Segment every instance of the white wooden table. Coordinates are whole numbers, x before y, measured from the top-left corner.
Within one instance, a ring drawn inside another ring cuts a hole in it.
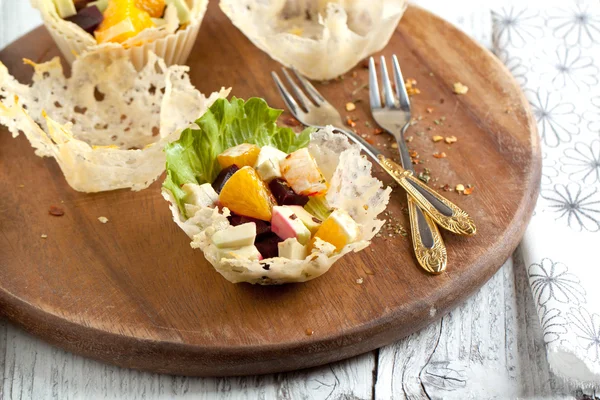
[[[51,346],[31,336],[8,322],[0,321],[0,374],[4,377],[0,386],[0,399],[178,399],[182,398],[207,399],[426,399],[507,399],[522,398],[599,399],[598,394],[569,386],[549,371],[541,331],[523,266],[518,253],[507,262],[491,280],[467,302],[433,325],[397,343],[346,361],[304,371],[255,377],[229,378],[192,378],[153,374],[118,368],[80,357]],[[452,21],[485,45],[490,45],[491,19],[485,5],[474,6],[466,0],[455,1],[449,6],[442,0],[422,0],[418,3]],[[0,48],[42,23],[36,11],[32,10],[27,0],[0,0]]]

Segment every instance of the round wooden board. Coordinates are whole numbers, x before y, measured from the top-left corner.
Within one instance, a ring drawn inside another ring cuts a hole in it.
[[[419,152],[421,158],[435,179],[430,184],[473,184],[476,190],[468,197],[451,191],[443,193],[473,216],[478,226],[478,235],[468,239],[443,232],[448,251],[449,269],[440,276],[431,276],[419,268],[413,255],[409,236],[383,234],[364,252],[347,256],[322,277],[304,284],[265,287],[228,283],[205,261],[200,251],[191,249],[186,235],[173,223],[166,203],[159,194],[162,177],[148,189],[136,193],[124,190],[94,194],[77,193],[67,185],[55,160],[38,158],[23,135],[13,140],[4,127],[0,129],[0,303],[2,314],[30,332],[70,351],[114,364],[158,372],[191,375],[228,375],[270,373],[324,364],[369,351],[410,334],[444,315],[487,281],[516,248],[533,211],[540,179],[540,149],[534,120],[520,88],[497,59],[452,26],[420,8],[410,7],[382,55],[398,54],[405,77],[416,79],[421,93],[412,98],[415,117],[424,117],[407,132],[413,139],[409,146]],[[233,95],[244,98],[260,96],[273,106],[284,108],[269,74],[280,66],[252,45],[212,3],[189,61],[192,82],[205,94],[224,86],[233,86]],[[391,137],[373,134],[374,128],[365,127],[368,115],[367,70],[360,65],[342,79],[316,86],[341,111],[347,101],[360,99],[356,111],[348,113],[357,123],[357,130],[390,150]],[[24,56],[40,63],[60,54],[44,28],[37,29],[0,52],[0,59],[19,80],[28,81],[33,71],[21,63]],[[389,210],[396,221],[408,229],[405,194],[397,188],[392,195]],[[459,141],[451,145],[432,142],[432,135],[455,135]],[[470,87],[467,95],[452,94],[452,83],[460,81]],[[65,216],[55,218],[47,213],[50,204],[65,208]],[[432,153],[444,151],[448,158],[435,159]],[[108,224],[99,223],[98,216],[108,216]],[[390,181],[378,171],[378,175],[389,185]]]

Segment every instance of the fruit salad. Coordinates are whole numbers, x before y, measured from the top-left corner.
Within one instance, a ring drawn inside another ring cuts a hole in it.
[[[190,22],[191,14],[189,0],[52,0],[58,14],[63,19],[73,23],[94,37],[98,43],[123,43],[135,37],[148,28],[163,28],[173,32],[184,27]]]
[[[365,248],[384,222],[375,218],[387,205],[390,189],[382,189],[382,183],[370,175],[371,164],[361,156],[358,148],[350,144],[343,135],[333,133],[332,128],[316,131],[310,129],[296,135],[290,128],[277,127],[276,120],[281,111],[270,109],[262,99],[251,99],[246,102],[235,98],[230,102],[220,99],[190,128],[182,132],[180,140],[167,145],[167,178],[163,185],[163,195],[170,203],[175,221],[192,239],[192,247],[200,248],[209,262],[230,281],[269,284],[306,281],[321,275],[342,255]]]

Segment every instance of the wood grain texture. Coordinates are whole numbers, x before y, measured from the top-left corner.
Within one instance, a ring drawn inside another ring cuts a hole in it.
[[[420,9],[410,8],[384,54],[398,53],[406,76],[417,79],[423,93],[412,100],[416,115],[426,115],[425,108],[435,104],[436,115],[448,117],[443,125],[434,126],[432,116],[412,131],[431,126],[436,134],[454,134],[459,130],[460,142],[447,149],[449,158],[426,163],[441,182],[472,183],[477,187],[477,194],[466,198],[450,192],[450,198],[471,213],[479,225],[479,234],[471,239],[445,235],[450,264],[449,273],[436,277],[426,275],[415,264],[408,240],[400,237],[376,241],[373,249],[347,258],[323,278],[304,285],[269,288],[232,285],[218,276],[174,225],[156,184],[140,193],[122,191],[89,195],[76,193],[67,186],[54,161],[36,158],[25,139],[0,135],[0,182],[7,187],[21,184],[37,190],[12,190],[0,200],[0,253],[7,254],[0,271],[0,302],[4,314],[31,332],[72,351],[123,366],[163,372],[196,375],[222,375],[264,373],[318,365],[368,351],[410,333],[441,317],[481,286],[514,251],[531,213],[539,182],[539,148],[532,117],[522,95],[504,67],[494,57],[451,26]],[[263,96],[271,105],[282,106],[268,73],[278,66],[248,42],[213,5],[202,27],[199,40],[190,59],[192,82],[205,93],[220,87],[225,75],[238,97]],[[30,73],[19,65],[23,55],[38,61],[58,54],[44,30],[37,30],[1,52],[0,59],[23,80]],[[355,87],[350,79],[319,86],[325,96],[341,108]],[[426,134],[411,144],[427,159],[437,148]],[[389,209],[405,223],[403,193],[395,192]],[[59,219],[48,216],[45,207],[63,200],[66,214]],[[468,96],[452,95],[452,83],[459,79],[471,87]],[[367,120],[365,90],[355,119]],[[356,79],[366,83],[366,71],[358,66]],[[103,226],[96,219],[103,214],[111,221]],[[218,54],[207,47],[216,45],[223,51]],[[355,284],[357,277],[365,277],[364,285]],[[375,138],[383,146],[388,137]],[[48,240],[40,240],[40,233],[47,233]],[[316,332],[306,337],[306,328]]]
[[[216,398],[243,399],[248,392],[248,381],[252,382],[257,398],[262,394],[275,392],[267,388],[274,382],[284,381],[298,390],[286,392],[294,399],[326,399],[326,392],[316,394],[312,389],[320,386],[324,376],[337,383],[344,398],[357,399],[371,398],[367,391],[354,392],[357,381],[372,384],[376,383],[367,374],[362,376],[356,372],[332,375],[326,367],[317,368],[322,374],[305,374],[297,373],[270,375],[236,380],[237,385],[223,383],[221,378],[185,378],[136,372],[95,362],[53,347],[5,322],[0,324],[0,376],[4,377],[0,389],[0,399],[136,399],[144,397],[150,399]],[[523,377],[509,382],[510,386],[494,385],[483,398],[502,398],[503,391],[529,393],[535,382],[561,382],[546,370],[543,346],[528,344],[539,343],[540,332],[529,288],[524,279],[525,271],[507,263],[498,272],[478,293],[444,318],[443,323],[449,320],[466,327],[473,337],[488,329],[489,320],[473,319],[473,313],[464,312],[490,293],[500,290],[504,292],[505,311],[507,316],[499,315],[497,319],[505,321],[507,329],[515,339],[510,346],[496,347],[498,358],[521,360],[521,370],[526,372]],[[483,2],[479,3],[484,10],[473,10],[473,4],[450,4],[437,0],[419,0],[418,4],[423,5],[456,24],[481,43],[487,43],[491,32],[488,6]],[[0,40],[0,49],[33,26],[26,1],[0,0],[0,29],[11,34]],[[402,390],[392,391],[387,378],[393,377],[398,382],[405,376],[411,380],[411,375],[403,375],[400,352],[407,348],[393,344],[381,350],[395,350],[397,364],[388,362],[390,357],[382,357],[376,368],[381,379],[377,394],[378,399],[406,398]],[[585,399],[600,398],[592,392],[574,388],[564,395],[565,391],[559,390],[554,393],[545,385],[537,383],[537,387],[544,386],[547,392],[537,392],[537,398]],[[335,363],[343,370],[368,370],[360,367],[363,363],[371,365],[373,357],[357,357],[360,362]],[[444,391],[443,399],[465,399],[463,390],[452,391]],[[460,340],[460,336],[442,331],[448,346]],[[431,352],[426,340],[420,342],[419,352]],[[434,350],[442,359],[447,352],[440,345]],[[490,361],[484,359],[473,366],[486,366]],[[424,329],[414,335],[426,335],[429,329]],[[415,351],[416,341],[412,340],[412,347],[405,351]],[[356,381],[347,381],[344,377],[353,377]],[[527,313],[528,318],[517,317],[517,311],[521,317]],[[311,383],[313,375],[319,380]],[[395,374],[384,373],[393,369]],[[526,325],[529,318],[533,325]],[[413,339],[409,337],[397,343]],[[396,389],[402,386],[396,382]],[[29,12],[21,12],[22,7]],[[525,343],[516,347],[515,343]]]

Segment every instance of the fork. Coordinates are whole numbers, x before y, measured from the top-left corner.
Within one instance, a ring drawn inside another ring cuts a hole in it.
[[[404,138],[404,133],[410,125],[411,117],[410,103],[397,58],[394,54],[393,59],[393,67],[395,84],[398,100],[394,97],[387,70],[384,56],[381,56],[381,64],[382,85],[384,89],[384,105],[382,105],[376,70],[373,56],[369,60],[369,96],[372,115],[377,124],[395,137],[398,147],[402,167],[406,170],[414,173],[414,168]],[[432,218],[424,214],[408,194],[408,212],[410,223],[413,246],[416,257],[423,268],[432,273],[441,273],[446,269],[447,261],[447,255],[444,243],[439,231]]]
[[[292,114],[305,125],[323,129],[327,125],[331,125],[361,147],[363,151],[385,170],[399,185],[403,187],[419,207],[429,214],[436,223],[445,228],[459,234],[470,235],[475,233],[475,226],[471,218],[465,212],[414,177],[412,171],[406,170],[396,163],[382,154],[358,135],[351,131],[342,128],[343,122],[339,112],[328,102],[322,96],[307,79],[303,77],[294,70],[292,70],[302,89],[296,84],[286,69],[282,68],[283,73],[291,88],[293,96],[288,90],[275,71],[271,73],[284,102]],[[428,198],[433,198],[446,207],[443,211],[452,210],[451,215],[444,215],[434,207]],[[434,273],[443,272],[438,261],[437,266],[426,268]],[[434,262],[429,256],[429,265]]]

